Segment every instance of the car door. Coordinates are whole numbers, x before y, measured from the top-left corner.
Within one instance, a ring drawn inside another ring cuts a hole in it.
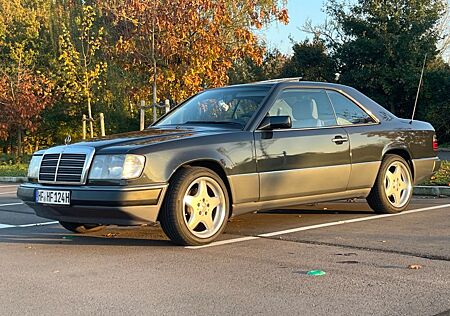
[[[264,201],[337,192],[346,190],[350,172],[350,151],[347,133],[344,128],[338,126],[335,114],[325,90],[313,88],[287,88],[280,92],[266,115],[277,116],[289,115],[292,120],[292,128],[267,131],[255,130],[255,148],[260,184],[260,201]]]

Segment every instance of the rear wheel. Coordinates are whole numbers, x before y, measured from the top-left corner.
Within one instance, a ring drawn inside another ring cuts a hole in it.
[[[408,206],[412,197],[413,185],[411,170],[407,162],[401,157],[396,155],[388,154],[383,160],[375,183],[367,199],[367,201],[371,208],[377,213],[389,214],[403,212]]]
[[[99,231],[105,228],[105,226],[104,225],[94,224],[85,224],[68,222],[60,221],[61,226],[70,231],[77,233],[87,233]]]
[[[215,173],[209,169],[201,167],[185,167],[176,172],[171,182],[162,208],[160,214],[160,221],[162,229],[173,242],[182,245],[200,245],[209,243],[216,239],[224,229],[229,216],[229,211],[230,205],[227,190],[225,185],[221,178]]]

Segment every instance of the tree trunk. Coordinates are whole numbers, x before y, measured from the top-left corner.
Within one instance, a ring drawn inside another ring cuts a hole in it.
[[[156,107],[157,97],[157,81],[156,83],[157,77],[157,70],[156,66],[157,66],[155,50],[155,11],[153,11],[152,24],[152,51],[153,71],[153,102],[152,106],[153,116],[153,123],[155,123],[157,119]],[[156,3],[155,1],[154,4]]]
[[[22,131],[21,127],[18,127],[17,134],[18,139],[17,140],[17,153],[18,157],[22,157],[22,151],[23,153],[22,144]]]

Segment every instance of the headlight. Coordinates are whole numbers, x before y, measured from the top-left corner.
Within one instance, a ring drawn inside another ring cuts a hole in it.
[[[133,155],[129,154],[127,155],[101,155],[95,156],[92,165],[89,176],[89,179],[94,180],[106,179],[110,180],[123,179],[129,179],[138,178],[141,174],[145,164],[145,157],[140,155]]]
[[[29,164],[28,171],[28,175],[27,173],[28,178],[34,179],[38,179],[39,175],[39,170],[42,158],[42,156],[32,156],[32,158]]]

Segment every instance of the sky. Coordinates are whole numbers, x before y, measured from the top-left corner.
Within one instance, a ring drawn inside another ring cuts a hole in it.
[[[258,34],[267,44],[268,48],[278,48],[283,53],[288,55],[292,54],[292,43],[290,39],[291,38],[296,42],[302,41],[307,38],[311,38],[311,35],[301,31],[298,28],[304,26],[305,22],[309,19],[311,20],[313,25],[319,25],[324,23],[327,16],[323,10],[326,0],[288,0],[287,8],[290,20],[289,24],[285,25],[281,23],[274,23],[258,32]],[[444,54],[444,59],[450,62],[450,46]],[[448,5],[450,8],[450,0],[447,0]]]
[[[260,37],[265,40],[269,48],[277,48],[282,52],[289,55],[292,51],[292,44],[289,37],[291,37],[297,42],[301,41],[311,36],[299,30],[299,27],[303,26],[308,19],[311,19],[313,25],[318,25],[323,23],[326,19],[326,15],[322,10],[325,0],[288,0],[288,4],[287,6],[290,19],[289,24],[285,25],[281,23],[275,23],[263,29],[259,33]]]

